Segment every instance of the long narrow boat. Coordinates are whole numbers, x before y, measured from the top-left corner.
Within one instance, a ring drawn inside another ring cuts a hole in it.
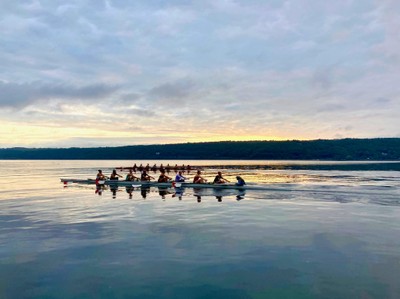
[[[198,188],[205,188],[228,189],[248,189],[253,187],[257,188],[257,186],[246,185],[242,186],[238,186],[234,184],[217,184],[209,183],[199,184],[184,182],[169,182],[163,183],[148,181],[135,181],[113,180],[108,180],[98,181],[94,179],[77,179],[61,178],[61,182],[66,185],[70,183],[83,184],[88,184],[105,185],[114,186],[137,187],[161,187],[166,188],[175,187]]]

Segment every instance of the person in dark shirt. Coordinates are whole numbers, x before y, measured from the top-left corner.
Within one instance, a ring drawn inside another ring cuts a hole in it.
[[[158,179],[158,182],[168,182],[168,181],[172,179],[166,175],[165,172],[166,171],[162,171]]]
[[[247,184],[245,182],[244,179],[239,176],[236,176],[237,182],[235,185],[238,186],[243,186]]]
[[[122,179],[122,176],[118,174],[117,173],[115,169],[111,172],[113,173],[110,175],[110,180],[118,180],[120,176]]]
[[[131,169],[127,175],[125,180],[127,181],[131,181],[138,180],[140,179],[133,174],[133,170]]]
[[[155,178],[147,174],[147,173],[144,169],[141,175],[141,181],[150,181],[150,180]]]
[[[218,172],[217,176],[214,179],[213,183],[216,184],[220,184],[225,183],[230,181],[228,180],[223,177],[221,172]]]

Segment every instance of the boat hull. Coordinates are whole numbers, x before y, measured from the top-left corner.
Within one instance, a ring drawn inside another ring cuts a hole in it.
[[[73,183],[82,184],[91,184],[102,185],[117,186],[140,187],[151,187],[174,188],[203,188],[226,189],[246,189],[250,186],[244,185],[246,186],[238,186],[234,184],[215,184],[209,183],[199,184],[184,182],[168,182],[164,183],[144,181],[133,181],[115,180],[111,180],[97,181],[93,179],[70,179],[62,178],[61,182],[65,184]]]

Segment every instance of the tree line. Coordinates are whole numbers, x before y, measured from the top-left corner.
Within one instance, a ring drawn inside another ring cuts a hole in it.
[[[400,160],[400,138],[375,138],[373,139],[345,139],[301,141],[297,140],[279,141],[233,141],[148,145],[139,145],[112,147],[80,148],[76,147],[66,148],[6,148],[0,149],[0,159],[52,159],[59,160],[90,159],[118,159],[131,160],[150,159],[154,160],[165,159],[207,159],[211,160],[220,159],[244,159],[277,160],[392,160]]]

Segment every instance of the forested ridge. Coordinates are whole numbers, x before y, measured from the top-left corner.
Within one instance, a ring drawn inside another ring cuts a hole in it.
[[[133,160],[148,159],[256,159],[279,160],[365,160],[400,160],[400,138],[376,138],[374,139],[345,139],[300,141],[296,140],[286,141],[244,141],[238,142],[232,141],[151,145],[139,145],[112,147],[80,148],[75,147],[69,148],[6,148],[0,149],[0,159],[129,159]]]

